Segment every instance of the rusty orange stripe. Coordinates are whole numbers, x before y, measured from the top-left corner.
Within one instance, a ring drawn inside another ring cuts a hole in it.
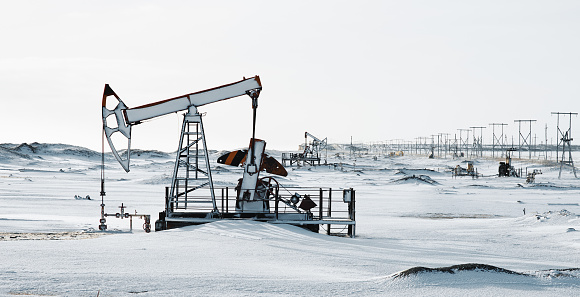
[[[235,152],[230,152],[228,155],[224,164],[229,165],[231,165],[237,153],[237,151],[233,151]]]

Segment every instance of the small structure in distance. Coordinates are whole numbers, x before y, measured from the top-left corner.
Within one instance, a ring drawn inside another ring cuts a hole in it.
[[[501,162],[499,163],[498,174],[499,177],[509,177],[511,176],[516,177],[520,177],[521,175],[521,169],[518,170],[514,168],[511,163],[511,153],[518,150],[515,148],[508,148],[506,151],[506,160],[505,162]]]
[[[303,148],[303,153],[282,153],[282,163],[285,167],[288,161],[290,166],[292,166],[295,164],[298,166],[303,165],[309,165],[313,166],[317,165],[321,165],[321,159],[322,151],[324,151],[324,163],[322,164],[327,164],[327,146],[328,148],[327,137],[321,140],[315,136],[305,131],[305,141],[303,146],[301,144],[301,149]],[[312,139],[310,143],[308,141],[309,136]]]

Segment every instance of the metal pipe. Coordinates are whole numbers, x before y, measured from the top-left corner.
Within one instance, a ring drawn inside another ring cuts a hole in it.
[[[332,196],[332,190],[330,187],[329,191],[328,208],[328,217],[329,217],[333,216],[331,214]],[[327,227],[327,235],[330,235],[331,231],[331,224],[328,224]]]
[[[320,190],[319,201],[319,219],[322,219],[323,215],[323,196],[322,189]]]

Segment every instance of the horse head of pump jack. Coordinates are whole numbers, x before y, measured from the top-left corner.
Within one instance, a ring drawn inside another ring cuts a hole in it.
[[[102,103],[103,132],[108,142],[114,156],[126,172],[129,172],[131,136],[131,125],[126,124],[123,113],[128,108],[124,103],[110,87],[107,83],[104,89]],[[127,144],[125,148],[124,156],[121,156],[113,143],[112,135],[117,132],[125,138],[127,139]],[[111,110],[107,108],[107,100],[116,100],[116,107]],[[108,121],[108,117],[112,116],[114,115],[115,119],[114,121]]]

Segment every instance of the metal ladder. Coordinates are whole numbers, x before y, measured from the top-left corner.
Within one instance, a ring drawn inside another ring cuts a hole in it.
[[[188,113],[184,115],[184,119],[178,149],[176,155],[176,159],[169,198],[166,206],[167,216],[171,217],[172,212],[180,211],[205,212],[213,214],[218,213],[215,198],[214,187],[212,179],[208,153],[205,138],[201,116],[194,107]]]

